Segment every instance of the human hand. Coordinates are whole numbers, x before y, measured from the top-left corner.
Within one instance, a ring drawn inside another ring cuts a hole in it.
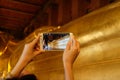
[[[72,65],[76,59],[78,55],[80,52],[80,45],[78,41],[77,41],[73,35],[72,33],[69,41],[70,42],[68,42],[65,50],[63,54],[63,62],[65,66],[66,64],[72,66]]]
[[[22,60],[26,60],[29,61],[35,57],[37,55],[43,52],[43,50],[41,50],[38,44],[38,43],[40,36],[39,36],[31,42],[26,44],[25,45],[24,49],[20,58],[22,58]]]
[[[26,44],[24,48],[21,56],[13,69],[10,73],[11,74],[7,76],[7,78],[18,77],[21,73],[22,71],[25,67],[25,65],[26,67],[29,62],[30,61],[37,55],[43,52],[42,48],[41,50],[40,48],[38,44],[38,43],[40,36],[39,36],[31,42]]]

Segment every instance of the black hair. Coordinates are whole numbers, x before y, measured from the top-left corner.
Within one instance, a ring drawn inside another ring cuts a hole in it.
[[[8,80],[37,80],[36,76],[33,74],[27,74],[29,75],[25,75],[19,78],[16,78],[16,77],[9,79],[5,79]]]
[[[18,80],[20,79],[13,77],[15,78],[8,78],[4,80]]]

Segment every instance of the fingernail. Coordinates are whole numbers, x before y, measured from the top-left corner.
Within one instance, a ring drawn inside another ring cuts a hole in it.
[[[73,34],[71,32],[70,35],[70,39],[72,39]]]

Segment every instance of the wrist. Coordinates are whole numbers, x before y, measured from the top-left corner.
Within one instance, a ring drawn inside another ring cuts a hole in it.
[[[63,62],[64,68],[72,68],[73,66],[74,65],[68,62],[64,62],[64,64]]]
[[[32,59],[31,57],[26,56],[26,57],[23,55],[22,55],[19,60],[20,62],[24,62],[25,64],[29,63]]]
[[[73,64],[71,60],[67,59],[63,59],[63,62],[64,66],[72,66]]]

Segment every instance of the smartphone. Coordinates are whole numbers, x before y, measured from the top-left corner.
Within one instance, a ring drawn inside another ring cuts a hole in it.
[[[65,49],[68,42],[70,38],[70,34],[72,33],[69,33],[65,32],[67,33],[63,32],[62,33],[60,32],[52,32],[50,33],[43,33],[41,34],[40,43],[40,48],[46,51],[53,51],[64,50]]]

